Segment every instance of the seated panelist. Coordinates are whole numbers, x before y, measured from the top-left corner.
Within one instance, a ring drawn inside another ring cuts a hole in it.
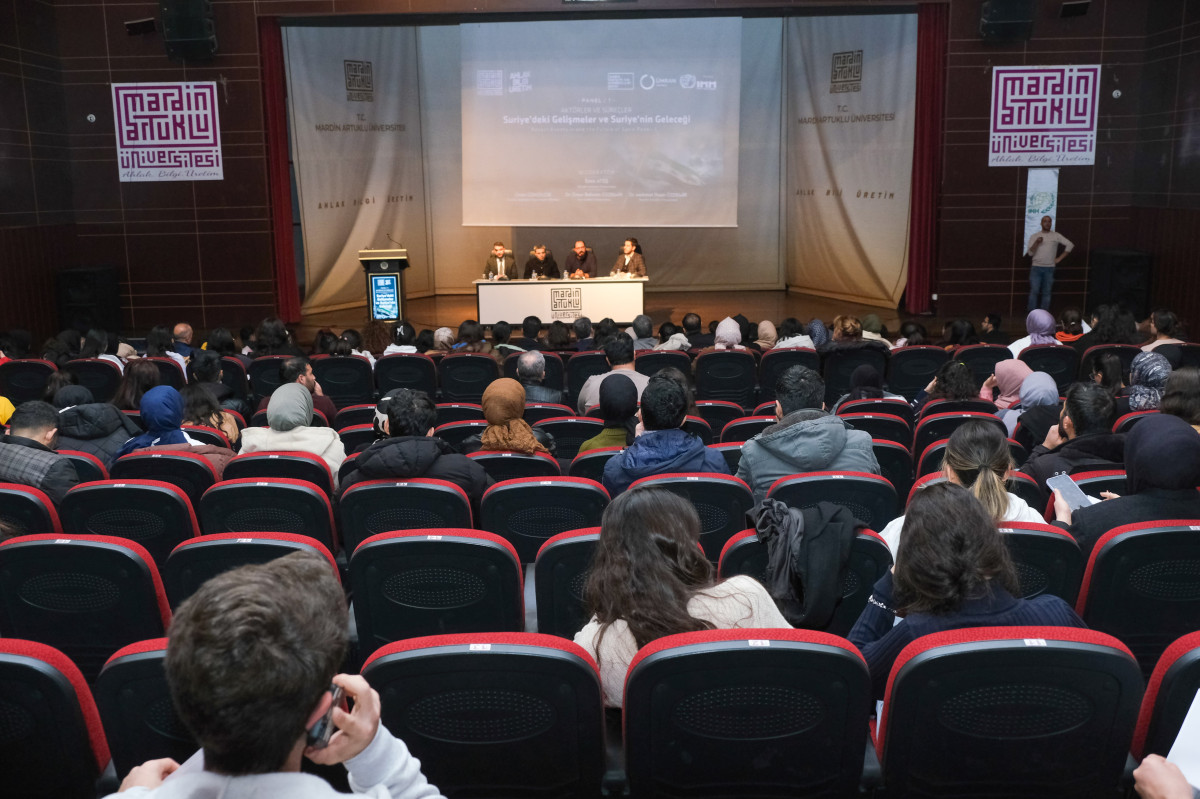
[[[584,279],[596,276],[597,272],[597,264],[596,257],[583,240],[577,240],[574,245],[572,253],[565,258],[564,273],[568,278],[577,279]]]
[[[626,238],[623,244],[621,253],[617,258],[611,271],[612,276],[627,274],[631,277],[646,277],[645,263],[643,256],[639,250],[639,246],[636,238]]]
[[[503,242],[497,241],[494,245],[485,265],[485,276],[489,279],[508,280],[517,276],[517,268],[516,261],[511,251],[506,248]]]
[[[530,280],[536,276],[547,278],[557,279],[561,276],[559,268],[553,256],[547,249],[544,244],[537,244],[531,251],[530,257],[525,264],[523,277]]]

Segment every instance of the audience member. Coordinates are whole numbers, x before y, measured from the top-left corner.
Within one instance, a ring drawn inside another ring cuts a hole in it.
[[[1159,308],[1150,315],[1150,331],[1154,338],[1148,343],[1142,346],[1143,352],[1150,352],[1160,346],[1169,344],[1180,345],[1186,342],[1181,338],[1182,332],[1182,326],[1174,313],[1166,309]]]
[[[544,385],[546,374],[545,356],[540,351],[533,350],[520,353],[517,358],[517,375],[524,392],[525,402],[536,403],[562,403],[562,391],[550,388]]]
[[[1143,799],[1195,799],[1198,790],[1190,785],[1186,777],[1177,765],[1156,754],[1148,754],[1133,772],[1135,791]]]
[[[804,472],[827,471],[853,471],[879,474],[880,469],[872,448],[870,433],[855,430],[840,418],[823,410],[825,385],[820,375],[806,367],[797,365],[787,368],[777,379],[775,412],[778,422],[743,444],[737,475],[752,488],[756,506],[760,505],[771,485],[779,478]]]
[[[1059,322],[1060,329],[1056,332],[1055,337],[1061,344],[1073,344],[1081,338],[1085,331],[1080,311],[1072,307],[1063,310],[1060,315]]]
[[[158,386],[147,391],[142,400],[141,420],[147,431],[126,441],[117,454],[118,458],[139,450],[150,450],[168,452],[186,452],[202,456],[210,463],[218,480],[222,479],[224,467],[233,456],[233,452],[229,448],[203,444],[187,436],[182,427],[185,402],[179,391],[167,386]]]
[[[1024,362],[1017,359],[1006,359],[995,364],[995,372],[984,381],[979,394],[980,398],[994,403],[999,410],[1007,410],[1020,403],[1020,390],[1024,380],[1034,371]]]
[[[11,401],[7,397],[0,395],[0,433],[3,433],[3,426],[7,424],[15,408]]]
[[[1122,525],[1138,522],[1200,518],[1200,493],[1195,489],[1200,483],[1200,438],[1184,420],[1169,414],[1155,414],[1140,421],[1125,437],[1124,465],[1127,477],[1125,495],[1105,494],[1109,498],[1094,505],[1071,510],[1058,491],[1054,491],[1054,509],[1057,522],[1071,533],[1087,558],[1098,539],[1108,531]]]
[[[558,352],[571,351],[575,351],[575,343],[571,337],[571,329],[563,322],[559,320],[554,320],[549,326],[546,339],[548,350]]]
[[[400,320],[392,324],[391,335],[391,342],[383,349],[383,355],[398,354],[414,354],[418,352],[415,344],[416,330],[408,321]]]
[[[204,350],[195,350],[192,359],[189,363],[187,373],[189,384],[199,384],[209,390],[217,401],[221,409],[234,411],[243,416],[243,422],[251,411],[251,407],[244,397],[237,395],[234,390],[222,382],[223,372],[221,357],[217,353]],[[228,420],[232,424],[232,417]]]
[[[480,465],[458,452],[447,442],[434,436],[437,415],[435,404],[425,392],[402,388],[390,391],[378,402],[376,413],[376,424],[386,437],[371,444],[354,459],[349,471],[340,481],[339,496],[356,483],[369,480],[423,478],[444,480],[459,486],[468,496],[474,517],[478,518],[479,506],[484,492],[493,482]]]
[[[56,448],[60,450],[79,451],[94,455],[102,461],[106,468],[111,466],[124,443],[142,432],[134,421],[109,403],[95,403],[91,392],[83,386],[66,386],[56,393],[53,404],[59,410],[58,425],[59,433]]]
[[[231,332],[226,328],[214,328],[208,335],[206,350],[215,353],[220,357],[232,357],[238,359],[246,368],[252,362],[251,358],[239,352]]]
[[[491,326],[492,342],[492,355],[502,367],[506,358],[511,354],[526,352],[523,348],[510,343],[511,325],[502,319]]]
[[[174,347],[175,343],[172,332],[165,325],[159,325],[152,328],[148,333],[146,339],[146,357],[166,357],[178,364],[181,370],[185,370],[187,362],[185,356],[179,353]]]
[[[634,340],[634,347],[635,351],[642,350],[653,350],[659,343],[658,339],[653,336],[653,327],[651,318],[644,314],[640,314],[634,317],[631,328],[631,336]]]
[[[303,352],[292,342],[291,337],[283,321],[276,317],[266,317],[260,324],[254,334],[254,350],[250,354],[254,357],[273,355],[304,356]]]
[[[228,571],[203,584],[176,612],[169,631],[165,670],[173,706],[201,749],[183,770],[170,758],[149,761],[131,771],[115,796],[184,797],[286,796],[325,799],[344,797],[320,777],[300,773],[302,757],[323,765],[345,763],[353,796],[400,799],[441,799],[438,790],[424,779],[419,763],[380,721],[380,696],[361,676],[337,673],[346,658],[348,619],[345,597],[329,563],[312,552],[296,552],[281,558]],[[344,690],[354,709],[333,708],[332,722],[336,730],[325,748],[306,746],[307,730],[330,709],[330,683]]]
[[[717,583],[713,567],[698,545],[701,523],[692,504],[665,489],[639,488],[616,497],[603,514],[600,537],[584,589],[585,604],[593,616],[573,640],[590,654],[599,665],[606,707],[621,707],[626,673],[638,649],[662,637],[678,633],[716,629],[755,628],[790,628],[766,590],[756,580],[742,574]]]
[[[681,322],[684,333],[689,341],[691,349],[702,349],[713,346],[714,342],[713,334],[703,332],[701,317],[697,314],[689,312],[683,316]]]
[[[1044,441],[1050,428],[1059,425],[1060,409],[1060,399],[1056,381],[1045,372],[1033,372],[1022,381],[1019,404],[1005,411],[997,412],[1000,419],[1005,422],[1010,437],[1014,438],[1030,452],[1038,442]]]
[[[174,327],[172,331],[172,349],[184,358],[190,358],[193,354],[194,350],[192,344],[194,332],[190,324],[183,322],[179,322]]]
[[[232,445],[237,442],[240,430],[232,415],[224,410],[208,383],[191,382],[179,391],[185,402],[183,421],[184,425],[194,425],[212,428],[221,431]]]
[[[1125,387],[1122,361],[1116,353],[1108,352],[1093,358],[1091,376],[1092,382],[1102,386],[1115,397],[1122,392]]]
[[[541,429],[534,429],[523,419],[526,397],[522,384],[510,378],[499,378],[488,385],[481,398],[481,407],[488,425],[481,433],[469,437],[462,442],[458,449],[465,454],[480,451],[508,451],[526,454],[543,453],[554,455],[556,447],[553,436]]]
[[[931,382],[919,392],[914,400],[914,411],[919,415],[929,403],[938,400],[961,401],[978,399],[979,393],[976,387],[974,375],[970,368],[958,361],[950,360],[942,365]]]
[[[1129,411],[1157,410],[1167,381],[1171,373],[1171,365],[1164,356],[1156,352],[1142,352],[1133,358],[1130,369],[1130,385],[1128,391]]]
[[[892,666],[903,647],[925,634],[965,628],[1007,626],[1049,626],[1084,627],[1083,622],[1063,599],[1046,593],[1029,600],[1018,598],[1018,583],[1015,570],[992,515],[967,489],[946,481],[918,491],[907,509],[894,566],[878,581],[868,602],[849,635],[868,663],[875,699],[882,700]]]
[[[315,334],[312,346],[310,351],[311,355],[333,355],[339,340],[338,336],[328,329],[322,329]]]
[[[452,349],[457,352],[475,353],[491,355],[492,351],[491,345],[484,337],[484,328],[477,320],[469,319],[461,323],[458,330],[458,338]]]
[[[369,319],[364,326],[362,333],[362,344],[361,349],[372,358],[382,354],[393,341],[393,331],[379,319]]]
[[[968,319],[960,318],[946,323],[943,329],[943,337],[939,345],[949,352],[953,352],[960,347],[973,345],[981,343],[975,332],[974,326]]]
[[[337,409],[332,400],[323,394],[323,391],[313,372],[310,360],[302,355],[288,358],[280,363],[279,370],[280,387],[291,384],[299,384],[308,390],[312,396],[311,404],[314,410],[321,412],[327,423],[331,423],[336,415]],[[268,410],[270,396],[262,398],[255,412]]]
[[[864,340],[869,340],[878,341],[886,345],[891,349],[891,344],[887,340],[886,336],[887,330],[883,325],[878,315],[872,313],[864,316],[861,321],[862,329],[861,335]]]
[[[819,352],[826,353],[836,350],[874,349],[885,353],[890,351],[890,345],[881,340],[863,339],[862,334],[862,327],[861,322],[857,317],[846,315],[840,315],[835,318],[831,338],[823,342],[818,342],[812,322],[809,327],[809,334],[816,344]],[[823,331],[823,325],[819,325]]]
[[[1173,371],[1167,381],[1160,406],[1161,412],[1179,417],[1200,433],[1200,369],[1193,367],[1185,367]]]
[[[927,332],[924,326],[917,322],[909,320],[903,323],[900,328],[900,336],[895,343],[895,347],[910,346],[919,346],[928,344],[927,337]]]
[[[671,473],[706,473],[729,474],[729,469],[723,456],[718,452],[705,446],[699,437],[681,429],[687,414],[688,398],[683,387],[668,377],[656,375],[651,378],[642,394],[640,416],[645,432],[623,451],[607,461],[603,474],[603,484],[612,496],[622,493],[636,480],[648,476]]]
[[[610,447],[625,447],[633,443],[636,435],[638,404],[638,393],[635,384],[623,374],[617,374],[602,383],[599,393],[599,410],[604,423],[604,430],[582,444],[577,452],[582,453],[595,449]]]
[[[364,358],[370,362],[373,368],[375,359],[373,354],[363,345],[363,337],[358,330],[351,328],[346,328],[340,335],[333,354],[343,356],[351,355]]]
[[[242,452],[269,451],[288,451],[309,452],[322,458],[330,468],[332,474],[336,476],[345,456],[344,447],[336,431],[329,427],[312,427],[314,396],[305,386],[298,383],[288,383],[279,387],[268,399],[266,411],[269,428],[251,427],[242,431]]]
[[[159,371],[153,362],[141,360],[132,360],[127,365],[111,402],[118,410],[139,410],[141,401],[146,391],[160,385],[161,379]]]
[[[764,352],[773,348],[778,341],[779,337],[775,325],[770,320],[763,320],[758,323],[757,330],[757,337],[754,343],[760,351]]]
[[[854,400],[867,399],[879,399],[884,398],[906,400],[902,395],[896,394],[883,390],[883,380],[877,369],[869,364],[861,364],[852,371],[849,383],[849,391],[838,399],[830,412],[836,414],[843,403]]]
[[[593,349],[595,343],[592,337],[592,324],[589,318],[585,316],[581,316],[574,321],[573,328],[576,340],[576,347],[577,351],[589,351]]]
[[[623,374],[631,380],[637,388],[639,399],[650,378],[638,372],[634,367],[634,353],[632,340],[622,334],[609,338],[604,345],[604,351],[611,371],[589,377],[580,388],[577,400],[577,407],[580,413],[586,413],[589,408],[598,403],[600,385],[612,374]]]
[[[1056,324],[1054,318],[1048,311],[1041,309],[1035,309],[1027,314],[1026,323],[1027,335],[1013,342],[1008,346],[1014,358],[1019,358],[1022,351],[1028,347],[1048,344],[1057,345],[1061,343],[1055,338]]]
[[[1136,323],[1131,314],[1122,313],[1118,307],[1102,305],[1095,310],[1093,317],[1092,330],[1086,333],[1072,344],[1082,356],[1090,347],[1104,344],[1136,344],[1140,343],[1136,328]]]
[[[941,474],[950,482],[968,489],[996,522],[1045,522],[1042,513],[1032,508],[1020,497],[1006,490],[1006,479],[1013,466],[1007,439],[995,425],[980,421],[968,421],[955,429],[948,439]],[[905,516],[900,516],[888,523],[880,532],[896,559]]]
[[[691,349],[691,344],[687,336],[681,328],[668,321],[662,324],[659,329],[659,343],[653,348],[658,351],[676,351],[685,352]]]
[[[1000,315],[995,313],[987,313],[981,323],[979,335],[980,343],[1003,345],[1009,344],[1009,337],[1001,330],[1002,322]]]
[[[814,340],[806,333],[803,325],[794,317],[789,317],[780,322],[778,329],[778,338],[772,349],[802,348],[815,349]]]
[[[603,350],[607,341],[621,333],[611,317],[605,317],[595,324],[594,329],[594,344],[592,349],[599,350]]]
[[[1021,470],[1037,480],[1042,489],[1046,491],[1046,479],[1057,474],[1069,474],[1073,469],[1085,466],[1100,469],[1123,469],[1124,455],[1124,435],[1110,433],[1114,418],[1114,399],[1101,387],[1091,383],[1076,383],[1069,388],[1060,415],[1060,423],[1050,428],[1043,442],[1034,448]]]
[[[541,320],[536,316],[531,315],[524,318],[522,322],[522,337],[512,340],[513,344],[526,350],[543,349],[545,344],[539,337],[542,324]]]
[[[78,379],[75,373],[71,369],[62,368],[48,376],[44,385],[41,400],[52,403],[54,397],[58,391],[65,387],[78,385]],[[154,367],[153,363],[147,365]]]
[[[0,441],[0,481],[25,485],[41,490],[57,505],[61,502],[69,490],[80,481],[71,460],[56,452],[60,421],[58,412],[51,404],[39,401],[29,401],[17,406],[8,420],[9,431]]]

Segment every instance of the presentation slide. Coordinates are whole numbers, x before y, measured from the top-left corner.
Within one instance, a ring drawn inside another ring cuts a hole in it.
[[[588,20],[471,24],[461,25],[462,82],[463,224],[483,226],[642,227],[736,227],[740,104],[741,18],[695,19]]]

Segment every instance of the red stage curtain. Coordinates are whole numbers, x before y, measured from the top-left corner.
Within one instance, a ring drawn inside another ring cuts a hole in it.
[[[937,210],[942,170],[942,150],[949,12],[948,3],[922,3],[918,4],[918,37],[916,111],[910,220],[909,259],[905,304],[909,313],[924,313],[931,311],[931,296],[937,249]]]
[[[276,305],[278,316],[288,323],[299,322],[301,317],[296,274],[293,234],[293,222],[289,168],[286,114],[286,89],[281,31],[277,18],[263,16],[259,21],[259,39],[261,63],[265,132],[272,227]]]

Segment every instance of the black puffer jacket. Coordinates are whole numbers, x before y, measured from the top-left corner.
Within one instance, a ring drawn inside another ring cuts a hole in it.
[[[494,482],[479,464],[456,452],[452,446],[440,438],[430,437],[400,436],[377,441],[356,457],[353,468],[341,481],[339,495],[355,483],[371,480],[403,478],[423,478],[444,480],[460,486],[468,494],[474,516],[478,518],[480,501],[484,492]]]
[[[111,466],[117,453],[125,442],[143,432],[134,422],[113,405],[106,403],[88,403],[67,408],[59,413],[59,436],[55,449],[81,451],[95,455],[103,462],[106,468]]]

